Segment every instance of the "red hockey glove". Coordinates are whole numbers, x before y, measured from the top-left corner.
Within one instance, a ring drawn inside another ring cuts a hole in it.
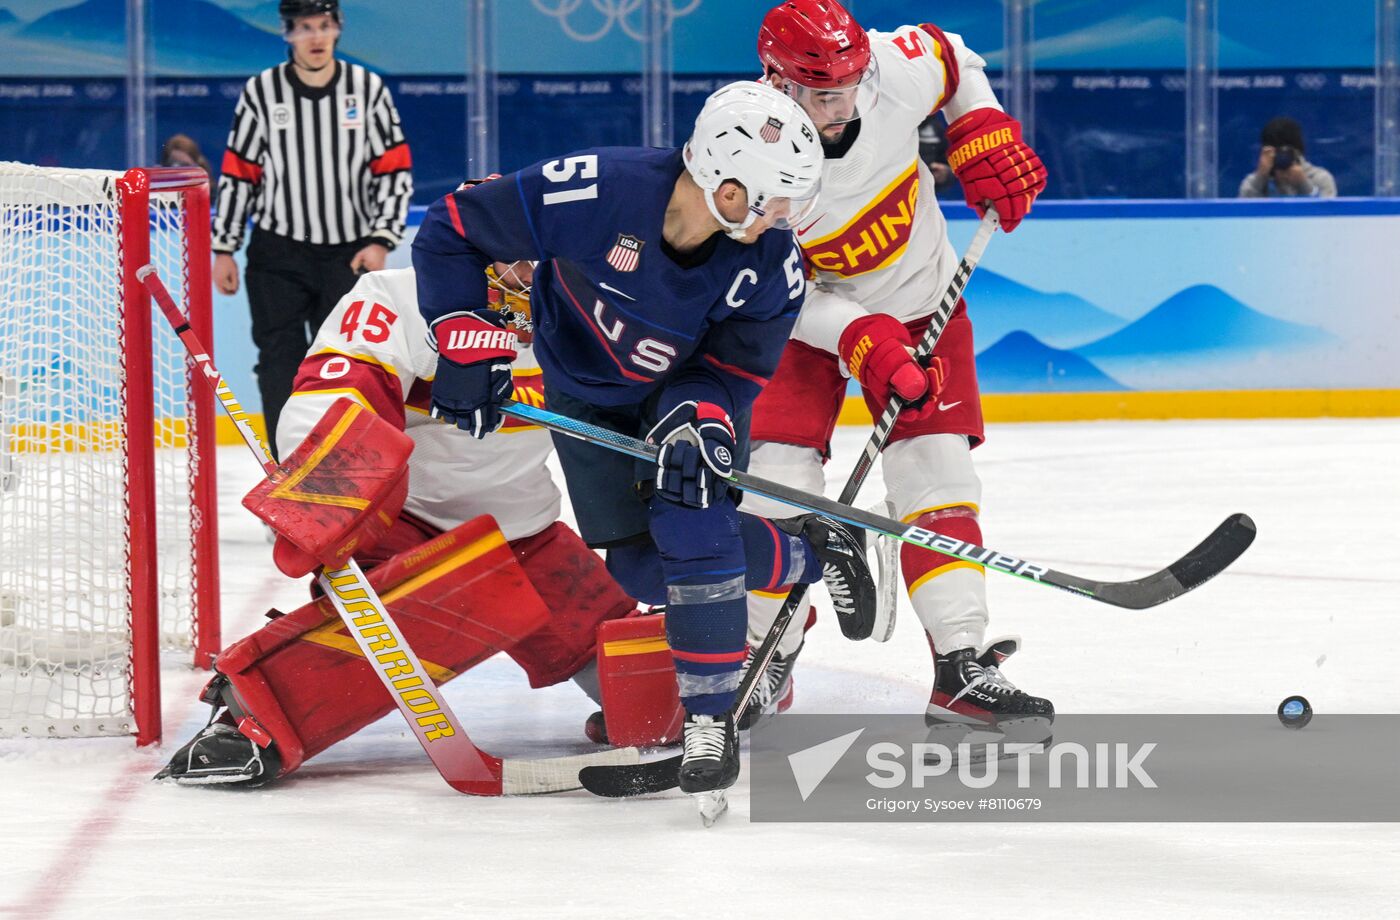
[[[899,396],[907,405],[918,405],[931,398],[936,399],[942,392],[946,383],[945,366],[942,357],[934,357],[926,369],[912,357],[913,340],[904,325],[888,314],[872,314],[851,322],[842,333],[838,345],[840,357],[852,376],[871,393],[878,405],[887,405],[892,393]]]
[[[243,504],[278,535],[273,558],[279,569],[293,578],[306,574],[319,565],[338,570],[353,553],[370,548],[381,539],[397,519],[407,495],[408,461],[414,443],[403,431],[346,397],[338,398],[294,452],[243,498]]]
[[[949,164],[962,185],[967,203],[982,217],[989,201],[997,213],[1004,231],[1011,232],[1029,211],[1033,202],[1045,187],[1047,173],[1040,159],[1030,147],[1023,142],[1021,124],[1004,113],[990,108],[982,108],[968,113],[951,124],[947,133]]]

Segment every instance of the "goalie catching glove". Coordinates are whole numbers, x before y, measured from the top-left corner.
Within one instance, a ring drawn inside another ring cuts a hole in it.
[[[726,411],[715,403],[688,401],[680,404],[665,415],[649,432],[646,441],[659,447],[656,474],[656,493],[673,502],[693,508],[706,508],[727,493],[726,479],[732,475],[737,446],[734,428]]]
[[[439,355],[431,392],[431,415],[451,422],[464,431],[479,439],[499,429],[504,421],[500,406],[513,392],[511,365],[517,354],[517,334],[506,327],[506,319],[494,309],[483,309],[449,314],[433,322],[428,340]]]
[[[913,341],[907,327],[888,314],[876,313],[855,320],[846,327],[840,338],[838,347],[841,360],[848,371],[873,397],[877,405],[887,405],[892,395],[897,395],[907,407],[918,408],[938,399],[947,382],[947,365],[942,357],[934,356],[925,368],[912,355]]]
[[[408,459],[414,443],[405,433],[348,398],[337,399],[293,453],[243,498],[243,505],[277,534],[273,558],[279,570],[291,577],[301,577],[321,565],[331,570],[341,569],[352,554],[373,547],[395,523],[408,493]]]
[[[961,183],[967,203],[981,218],[986,213],[988,201],[997,213],[1002,230],[1011,233],[1030,210],[1034,200],[1045,188],[1047,175],[1045,167],[1034,151],[1023,141],[1021,123],[1002,112],[991,108],[974,109],[948,126],[948,163]]]

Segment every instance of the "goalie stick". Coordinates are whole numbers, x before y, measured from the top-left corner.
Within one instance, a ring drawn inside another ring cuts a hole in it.
[[[937,552],[963,559],[990,569],[1118,607],[1137,610],[1162,604],[1205,583],[1233,563],[1251,544],[1257,532],[1249,515],[1237,513],[1226,518],[1205,540],[1169,566],[1142,578],[1119,582],[1104,582],[1063,572],[987,548],[866,511],[736,470],[727,480],[736,487]],[[506,400],[502,411],[554,431],[655,463],[657,448],[643,441],[543,409]],[[663,790],[676,783],[675,769],[668,760],[583,771],[583,786],[598,795],[621,797]]]
[[[433,764],[452,788],[466,794],[488,796],[549,793],[580,788],[579,771],[588,766],[636,764],[640,753],[634,748],[539,760],[504,759],[479,749],[470,739],[356,562],[351,558],[342,570],[319,572],[317,579],[325,595],[329,598],[364,658],[373,668]],[[147,264],[136,271],[136,278],[146,287],[188,352],[198,371],[214,389],[217,397],[266,472],[273,473],[278,466],[264,442],[256,434],[247,417],[153,267]],[[370,625],[378,632],[388,631],[412,670],[405,676],[402,657],[393,664],[397,676],[390,677],[359,626]],[[404,698],[413,695],[415,710]],[[426,697],[433,708],[423,705]]]

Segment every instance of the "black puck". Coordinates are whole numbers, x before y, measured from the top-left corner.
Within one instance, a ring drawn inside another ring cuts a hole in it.
[[[1301,694],[1288,697],[1281,702],[1277,711],[1278,718],[1285,727],[1292,729],[1301,729],[1309,723],[1313,713],[1310,703]]]

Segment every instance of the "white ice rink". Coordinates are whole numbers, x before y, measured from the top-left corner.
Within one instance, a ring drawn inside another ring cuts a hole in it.
[[[164,746],[140,753],[129,740],[0,742],[0,916],[89,918],[474,917],[681,917],[691,920],[737,917],[1380,917],[1400,912],[1400,827],[1378,824],[1010,824],[814,825],[750,824],[747,779],[730,792],[731,814],[707,831],[679,792],[629,802],[598,799],[582,792],[520,800],[457,796],[439,778],[395,713],[308,764],[290,780],[255,794],[157,785],[146,780],[207,718],[195,695],[204,679],[167,661]],[[1059,568],[1117,580],[1147,573],[1191,547],[1231,511],[1248,511],[1259,524],[1259,539],[1234,569],[1194,593],[1147,612],[1127,612],[989,573],[992,631],[1022,634],[1024,649],[1006,665],[1009,678],[1068,712],[1271,712],[1287,694],[1304,693],[1318,712],[1394,712],[1400,701],[1400,424],[1399,420],[1357,420],[1001,425],[975,455],[985,484],[983,523],[986,544]],[[797,674],[797,712],[919,712],[927,700],[932,665],[918,623],[907,609],[890,644],[846,642],[827,613],[809,638]],[[571,684],[532,693],[510,661],[498,657],[447,687],[447,696],[477,744],[498,754],[536,757],[587,751],[581,724],[593,707]],[[274,574],[260,528],[236,503],[257,472],[242,449],[221,449],[225,639],[256,629],[266,608],[293,609],[305,595],[303,586]],[[865,432],[841,429],[832,479],[844,479]],[[881,495],[873,477],[864,497]]]

